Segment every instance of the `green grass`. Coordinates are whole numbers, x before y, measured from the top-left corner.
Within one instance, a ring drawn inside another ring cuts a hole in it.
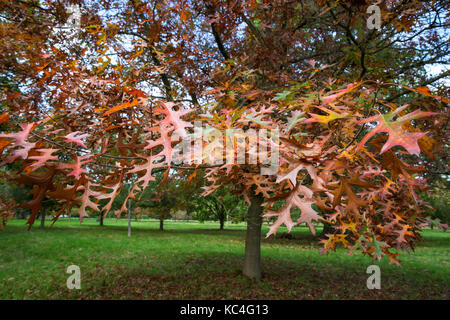
[[[386,261],[374,262],[365,255],[348,256],[346,250],[341,249],[327,256],[320,255],[317,241],[306,229],[298,228],[293,232],[294,239],[271,238],[263,240],[262,249],[263,277],[261,281],[249,280],[241,275],[244,251],[245,225],[229,225],[225,231],[218,231],[218,224],[208,223],[165,222],[166,231],[161,232],[157,221],[133,222],[132,237],[127,236],[126,220],[107,219],[103,228],[93,219],[87,219],[81,224],[75,219],[69,220],[59,220],[51,229],[40,229],[37,222],[30,232],[26,230],[25,220],[12,220],[0,234],[0,299],[448,299],[450,278],[449,265],[450,233],[428,230],[423,233],[423,239],[413,253],[403,253],[400,257],[402,267],[391,265]],[[366,286],[366,268],[373,263],[381,266],[381,290],[369,290]],[[81,268],[81,290],[69,290],[66,286],[67,277],[66,268],[73,263]]]

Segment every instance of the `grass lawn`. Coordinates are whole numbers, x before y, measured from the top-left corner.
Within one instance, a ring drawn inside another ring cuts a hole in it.
[[[423,238],[415,252],[403,253],[400,257],[403,267],[388,264],[387,259],[374,263],[367,255],[348,256],[346,250],[341,249],[327,256],[320,255],[317,241],[305,228],[296,228],[292,233],[294,239],[272,238],[262,240],[263,279],[259,281],[246,279],[241,274],[244,251],[245,225],[228,225],[224,231],[218,231],[218,223],[165,222],[166,232],[159,231],[159,221],[133,221],[132,237],[127,237],[127,220],[106,219],[103,228],[93,219],[86,219],[81,225],[77,219],[61,219],[50,229],[39,229],[39,221],[28,233],[24,220],[12,220],[0,234],[0,299],[419,299],[449,299],[450,268],[450,233],[428,230],[423,233]],[[381,290],[369,290],[366,286],[367,275],[366,270],[370,264],[378,264],[381,269]],[[81,268],[81,290],[70,290],[66,288],[67,267],[74,264]]]

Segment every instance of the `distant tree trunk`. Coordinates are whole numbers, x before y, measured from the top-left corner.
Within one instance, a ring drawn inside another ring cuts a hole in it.
[[[262,204],[265,198],[260,194],[256,195],[252,194],[250,198],[251,203],[248,209],[247,222],[247,227],[245,249],[245,253],[243,273],[246,276],[250,278],[261,279],[261,270],[260,247],[261,236],[262,214],[263,209]]]
[[[131,200],[132,199],[128,200],[128,237],[131,237]]]
[[[224,230],[224,226],[226,215],[224,211],[220,211],[219,214],[220,230]]]
[[[45,228],[45,223],[46,211],[45,207],[42,207],[40,215],[41,217],[41,223],[40,227],[43,228]]]
[[[161,216],[159,219],[160,223],[159,228],[160,231],[164,231],[164,220]]]
[[[102,212],[100,215],[100,226],[103,226],[104,224],[104,218]]]
[[[321,238],[324,238],[326,234],[334,233],[333,232],[333,228],[331,224],[329,223],[324,223],[323,226],[323,230],[321,234],[320,235]]]

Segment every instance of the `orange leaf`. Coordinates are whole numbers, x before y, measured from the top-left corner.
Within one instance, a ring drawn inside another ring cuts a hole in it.
[[[188,179],[188,183],[189,183],[193,180],[192,179],[196,177],[197,173],[197,169],[195,170],[194,171],[194,172],[189,175]]]
[[[7,138],[2,138],[4,137],[0,138],[0,156],[3,152],[4,148],[10,144],[11,144],[11,141]]]
[[[106,116],[121,110],[127,108],[137,105],[138,101],[138,99],[135,99],[131,102],[124,102],[123,104],[119,105],[116,106],[112,108],[103,114],[103,116]]]
[[[402,87],[408,90],[425,95],[436,99],[448,104],[450,103],[450,99],[445,98],[440,96],[436,96],[432,94],[429,88],[425,86],[423,87],[411,88],[403,85]]]
[[[8,121],[9,120],[9,116],[5,113],[4,113],[0,115],[0,124]]]

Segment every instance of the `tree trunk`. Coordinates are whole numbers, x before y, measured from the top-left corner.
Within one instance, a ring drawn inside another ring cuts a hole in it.
[[[41,219],[41,223],[40,227],[43,228],[45,228],[45,221],[46,213],[45,209],[46,210],[44,206],[43,206],[41,210],[41,215],[40,213]]]
[[[100,213],[100,226],[103,226],[104,224],[104,217],[102,213]]]
[[[261,270],[260,247],[261,236],[262,214],[263,209],[262,205],[264,198],[261,194],[257,195],[253,194],[250,198],[251,203],[248,209],[247,220],[247,226],[245,250],[245,255],[243,273],[246,276],[250,278],[261,279]]]
[[[164,231],[164,219],[162,218],[158,219],[160,220],[160,224],[159,229],[160,231]]]
[[[323,230],[320,235],[321,238],[325,238],[326,233],[327,234],[329,234],[333,233],[334,230],[331,224],[329,223],[324,223],[323,226]]]
[[[226,214],[224,213],[226,212],[223,212],[219,213],[219,214],[220,230],[224,230],[224,226]]]

